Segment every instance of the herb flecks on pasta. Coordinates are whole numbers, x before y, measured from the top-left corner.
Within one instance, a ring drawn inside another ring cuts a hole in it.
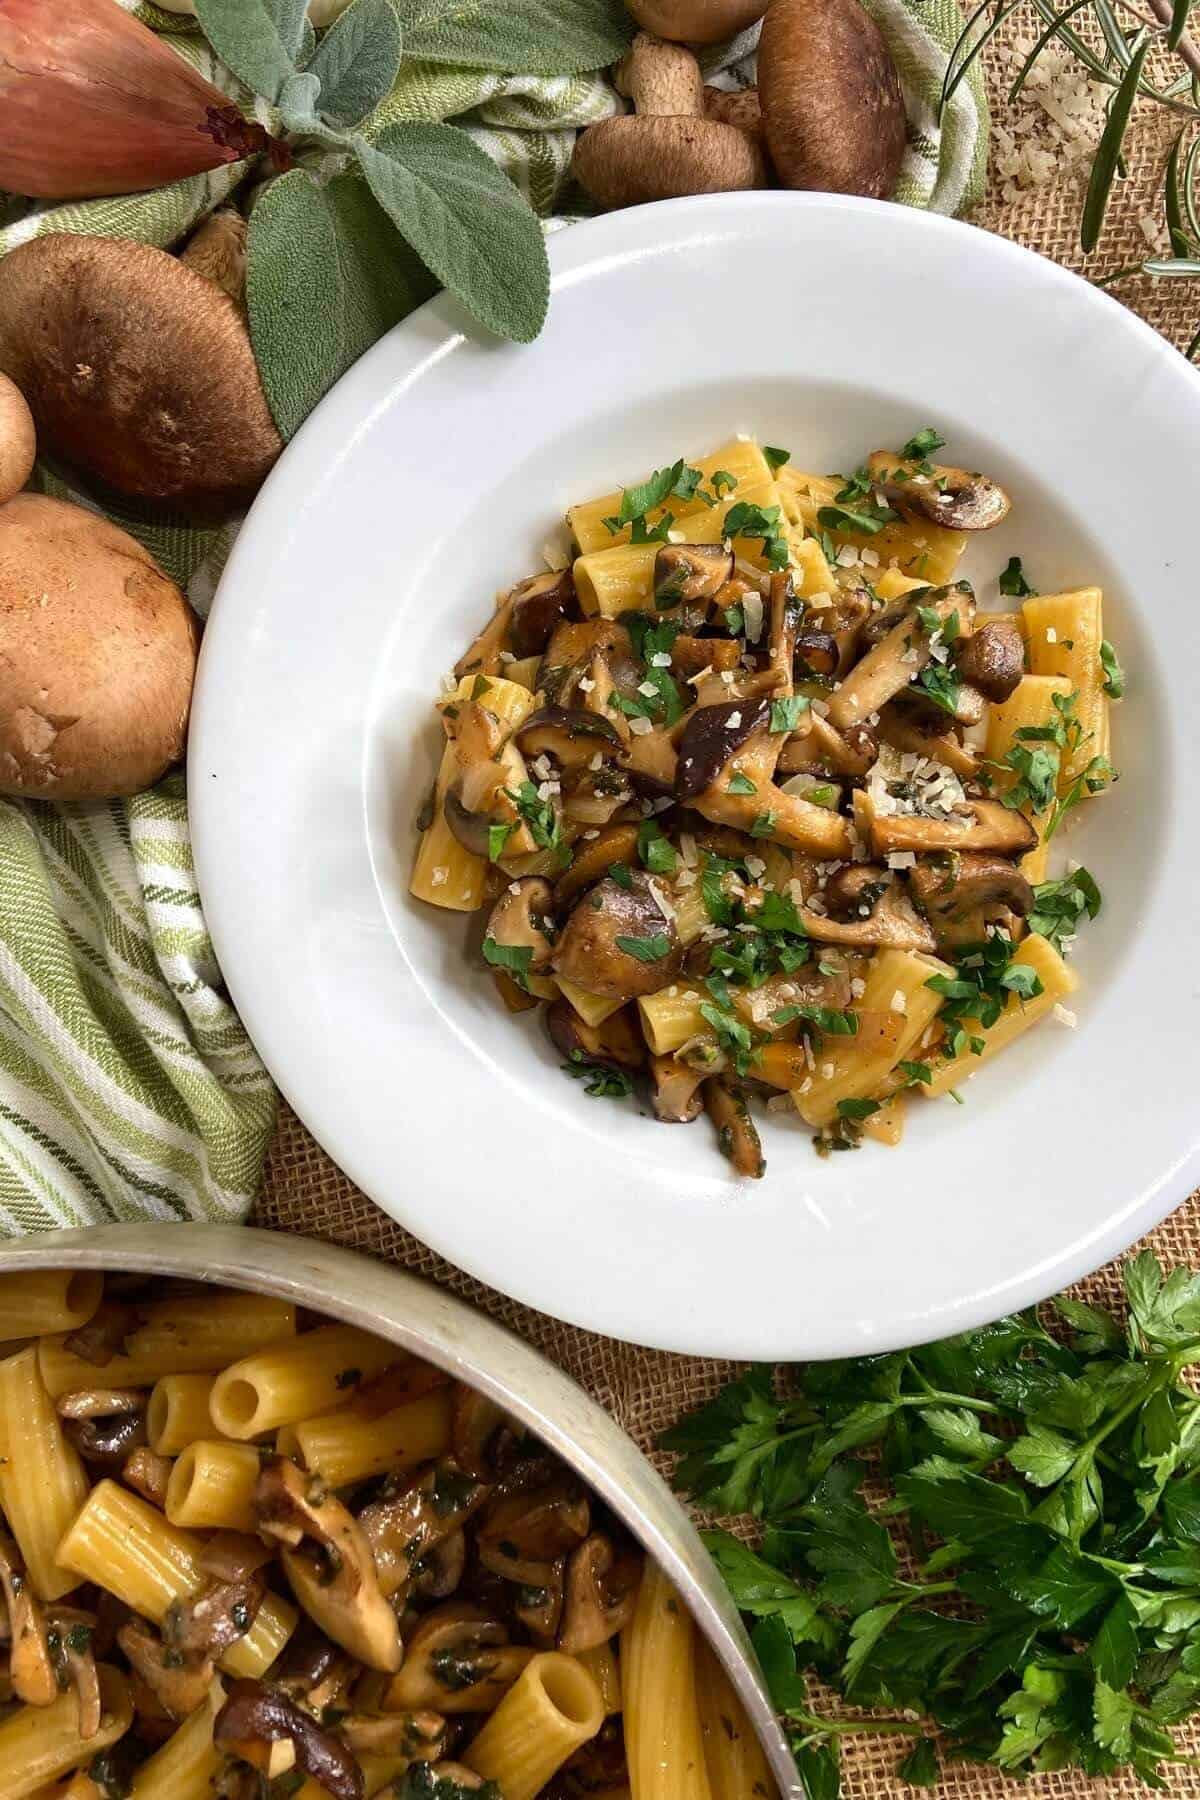
[[[1039,596],[1013,556],[984,604],[957,570],[970,537],[1007,519],[1010,497],[987,475],[935,461],[944,439],[926,427],[895,451],[873,451],[849,476],[804,474],[789,451],[738,438],[693,465],[683,458],[567,513],[575,558],[506,592],[437,701],[447,742],[411,885],[417,898],[458,911],[488,910],[481,954],[509,1011],[544,1009],[547,1030],[584,1098],[626,1098],[646,1086],[659,1120],[682,1124],[707,1113],[737,1174],[760,1176],[765,1165],[750,1102],[800,1114],[821,1153],[901,1139],[907,1098],[949,1095],[1002,1046],[1047,1015],[1069,1026],[1076,978],[1064,959],[1101,895],[1088,871],[1048,868],[1059,830],[1082,803],[1112,786],[1108,715],[1127,678],[1103,625],[1099,588]]]
[[[386,1341],[342,1325],[299,1323],[294,1306],[253,1296],[186,1291],[164,1282],[40,1273],[0,1277],[0,1313],[10,1354],[0,1361],[0,1612],[8,1646],[0,1705],[0,1792],[6,1800],[131,1796],[131,1800],[372,1800],[578,1800],[601,1791],[649,1800],[705,1789],[696,1772],[709,1767],[715,1800],[772,1800],[775,1790],[751,1730],[716,1663],[696,1667],[695,1626],[656,1570],[653,1608],[638,1608],[646,1558],[617,1520],[569,1469],[482,1395]],[[672,1682],[642,1655],[642,1620],[671,1616]],[[666,1763],[634,1765],[633,1740],[669,1747]]]

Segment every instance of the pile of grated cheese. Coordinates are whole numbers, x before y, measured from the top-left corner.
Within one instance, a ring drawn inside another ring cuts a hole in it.
[[[1000,198],[1007,202],[1064,177],[1088,173],[1104,127],[1105,103],[1112,90],[1092,78],[1067,47],[1053,42],[1042,51],[1014,106],[1005,105],[993,119],[992,161]],[[1016,77],[1037,38],[1023,34],[1012,43],[995,45],[994,64],[1006,89]]]

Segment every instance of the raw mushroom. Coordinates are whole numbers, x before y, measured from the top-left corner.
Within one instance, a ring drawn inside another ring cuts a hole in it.
[[[509,1689],[535,1653],[532,1647],[510,1645],[507,1626],[480,1606],[457,1602],[433,1609],[420,1620],[409,1636],[403,1667],[389,1684],[385,1697],[386,1711],[431,1708],[442,1714],[491,1710]]]
[[[760,1179],[766,1170],[758,1132],[750,1116],[745,1099],[741,1092],[720,1076],[712,1076],[705,1081],[703,1089],[705,1106],[716,1128],[719,1147],[739,1176]]]
[[[76,505],[24,492],[0,508],[0,793],[58,801],[130,795],[152,786],[183,754],[198,646],[198,624],[185,599],[142,546],[116,526]],[[0,260],[0,283],[3,269],[19,252]]]
[[[767,170],[761,149],[752,137],[735,127],[704,116],[703,80],[694,54],[641,32],[616,72],[616,85],[634,101],[635,114],[603,120],[582,132],[575,146],[571,169],[582,187],[600,207],[610,209],[685,195],[765,187]]]
[[[577,1656],[608,1642],[629,1622],[635,1608],[642,1569],[641,1558],[630,1551],[619,1555],[607,1535],[593,1532],[571,1555],[568,1566],[563,1622],[558,1635],[558,1650]]]
[[[282,1563],[298,1602],[326,1635],[370,1668],[391,1672],[399,1667],[403,1655],[397,1618],[381,1591],[370,1544],[361,1526],[317,1477],[303,1472],[285,1458],[275,1457],[265,1465],[258,1482],[255,1500],[261,1534],[282,1544]]]
[[[660,1122],[679,1123],[692,1123],[704,1110],[704,1101],[700,1089],[709,1070],[705,1068],[694,1069],[672,1055],[656,1055],[651,1058],[650,1071],[653,1086],[652,1103],[655,1116]]]
[[[759,94],[756,87],[743,88],[729,91],[706,84],[704,91],[705,116],[736,127],[751,136],[765,149],[765,131]]]
[[[293,1746],[295,1764],[335,1800],[365,1800],[365,1780],[357,1759],[340,1737],[326,1730],[282,1692],[256,1680],[241,1679],[231,1684],[224,1704],[213,1723],[213,1742],[224,1752],[261,1768],[267,1767],[271,1746],[281,1743]]]
[[[758,87],[769,153],[783,187],[888,198],[893,191],[905,148],[907,128],[903,97],[895,66],[875,22],[855,0],[772,0],[764,20],[757,53]]]
[[[986,475],[949,466],[928,465],[901,458],[880,450],[869,457],[867,467],[875,483],[890,505],[909,516],[920,516],[945,529],[969,532],[990,529],[1002,522],[1012,507],[1007,493]]]
[[[538,976],[549,971],[553,951],[552,928],[548,921],[552,918],[553,890],[545,879],[530,876],[511,882],[494,906],[489,918],[485,938],[507,948],[531,951],[527,972]]]
[[[770,733],[770,704],[766,701],[734,701],[699,707],[690,715],[680,740],[676,793],[705,817],[830,860],[849,856],[850,838],[846,820],[836,813],[776,787],[773,778],[783,744],[783,733]],[[757,821],[768,820],[770,829],[753,833]],[[750,786],[747,792],[739,792],[739,778]]]
[[[632,870],[627,888],[608,876],[577,901],[560,934],[553,960],[556,971],[588,992],[623,1001],[656,991],[678,975],[683,955],[673,916],[668,916],[656,897],[656,882],[642,870]]]
[[[1025,671],[1024,643],[1016,618],[996,618],[983,621],[971,634],[956,640],[953,649],[954,665],[959,676],[990,701],[998,703],[1008,699],[1023,678]]]
[[[181,511],[195,518],[223,519],[248,505],[283,447],[264,394],[245,322],[230,296],[172,255],[154,247],[118,238],[51,233],[18,246],[0,262],[0,367],[21,389],[33,414],[42,451],[82,471],[92,483],[153,511]]]
[[[902,616],[857,664],[834,694],[829,704],[828,719],[835,729],[844,731],[850,726],[860,724],[914,682],[931,660],[933,632],[927,630],[918,615],[916,608],[936,615],[940,626],[956,613],[964,630],[973,622],[975,601],[970,584],[962,580],[948,587],[914,591]]]
[[[7,502],[23,488],[33,470],[37,451],[34,421],[28,405],[16,383],[0,373],[0,504]]]
[[[988,925],[1002,924],[1011,932],[1013,916],[1023,918],[1033,909],[1035,898],[1032,886],[1014,864],[999,856],[982,853],[950,854],[940,858],[932,858],[916,863],[909,876],[910,889],[934,928],[939,944],[949,947],[986,941]]]
[[[628,0],[628,10],[642,29],[660,38],[681,43],[704,45],[721,43],[735,36],[761,18],[766,0]]]
[[[902,885],[885,869],[871,864],[852,864],[836,872],[827,882],[822,897],[828,910],[822,914],[805,905],[797,908],[807,934],[818,941],[851,946],[871,946],[930,952],[936,947],[934,932],[916,909]]]
[[[569,1060],[593,1062],[624,1069],[640,1069],[646,1059],[645,1041],[641,1033],[628,1017],[625,1009],[621,1009],[594,1026],[586,1023],[565,998],[561,998],[546,1009],[546,1028],[556,1048]]]

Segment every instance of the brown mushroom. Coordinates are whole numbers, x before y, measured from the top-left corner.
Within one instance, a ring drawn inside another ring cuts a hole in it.
[[[903,886],[885,870],[872,865],[855,864],[837,872],[826,886],[825,898],[833,891],[830,913],[819,912],[806,905],[797,909],[807,934],[817,941],[852,946],[876,946],[932,953],[936,939],[930,926],[916,909]]]
[[[204,1702],[214,1678],[215,1668],[213,1661],[206,1657],[185,1658],[178,1651],[170,1650],[160,1635],[140,1619],[130,1619],[119,1629],[117,1636],[118,1645],[135,1673],[150,1691],[157,1703],[175,1720],[187,1718]]]
[[[772,0],[764,20],[758,48],[758,85],[767,142],[780,182],[786,187],[887,198],[893,191],[905,148],[907,125],[903,97],[895,66],[877,25],[855,0]]]
[[[588,1025],[564,997],[546,1009],[546,1026],[554,1046],[569,1060],[593,1062],[624,1069],[640,1069],[646,1059],[645,1041],[635,1022],[628,1015],[628,1009],[623,1008],[594,1026]]]
[[[933,721],[909,708],[905,709],[891,703],[882,710],[878,732],[879,741],[893,749],[942,762],[962,780],[976,779],[979,772],[979,758],[976,752],[961,742],[944,714],[937,722],[935,730],[926,729]]]
[[[398,1491],[389,1490],[361,1511],[357,1523],[373,1555],[376,1578],[383,1593],[391,1598],[402,1590],[432,1548],[463,1526],[492,1493],[490,1485],[470,1477],[447,1458],[428,1466]]]
[[[121,1478],[124,1483],[161,1510],[165,1507],[167,1488],[172,1466],[171,1459],[155,1453],[143,1445],[133,1450],[122,1465]]]
[[[370,1715],[354,1711],[339,1720],[338,1732],[356,1756],[390,1758],[401,1755],[411,1759],[412,1769],[426,1769],[445,1752],[448,1734],[447,1722],[438,1713],[430,1711],[404,1711]],[[406,1781],[405,1791],[411,1784]]]
[[[910,889],[933,926],[939,945],[950,946],[985,942],[988,925],[1002,924],[1010,933],[1013,917],[1024,918],[1036,902],[1032,885],[1012,862],[992,853],[952,853],[923,860],[914,865],[909,878]]]
[[[465,1474],[479,1481],[494,1482],[499,1474],[495,1459],[498,1440],[508,1427],[508,1416],[499,1404],[466,1383],[458,1382],[455,1387],[451,1418],[451,1448],[455,1463]]]
[[[745,1098],[741,1091],[722,1076],[711,1076],[703,1084],[704,1103],[716,1129],[719,1147],[739,1176],[758,1179],[765,1173],[765,1161],[758,1132],[750,1115]]]
[[[852,669],[833,695],[828,708],[828,720],[839,732],[863,722],[915,681],[932,659],[937,633],[957,614],[961,630],[970,627],[974,616],[974,595],[969,582],[960,581],[946,587],[914,591],[901,617]],[[926,619],[936,618],[936,626],[929,629],[917,610],[918,605]]]
[[[860,826],[868,836],[873,853],[882,856],[899,851],[913,852],[991,850],[1005,856],[1018,856],[1034,848],[1038,839],[1036,829],[1023,814],[996,801],[968,800],[964,811],[938,818],[901,814],[878,814],[866,794],[856,795],[856,809]]]
[[[660,903],[653,878],[641,870],[632,870],[626,887],[609,875],[577,900],[555,946],[553,962],[556,971],[590,993],[623,1000],[656,991],[678,974],[683,955],[674,920]]]
[[[540,1585],[547,1579],[550,1565],[581,1543],[590,1529],[590,1504],[587,1494],[572,1477],[558,1472],[543,1484],[502,1493],[490,1501],[476,1531],[476,1551],[483,1567],[509,1581]]]
[[[849,856],[850,840],[847,821],[836,812],[812,803],[775,785],[774,776],[784,741],[784,734],[770,732],[771,705],[766,700],[725,702],[697,707],[688,719],[680,740],[676,793],[707,818],[829,860]]]
[[[411,1584],[411,1594],[433,1599],[446,1599],[458,1589],[465,1571],[467,1549],[465,1532],[458,1531],[443,1539],[431,1548],[415,1568]]]
[[[797,676],[802,679],[834,677],[840,668],[841,654],[837,639],[832,633],[807,627],[797,634],[795,645],[795,662]]]
[[[251,1630],[266,1595],[266,1578],[260,1571],[229,1581],[211,1581],[192,1599],[172,1603],[164,1617],[161,1630],[164,1643],[185,1658],[219,1657]]]
[[[526,717],[513,734],[513,740],[526,758],[531,760],[542,754],[554,757],[563,769],[581,769],[589,764],[599,750],[603,754],[615,755],[623,748],[615,727],[606,719],[589,710],[552,705],[537,709]]]
[[[318,1478],[303,1472],[285,1458],[275,1457],[265,1465],[257,1485],[256,1502],[260,1533],[281,1543],[283,1566],[298,1602],[327,1636],[371,1668],[390,1672],[400,1666],[402,1651],[398,1622],[381,1589],[370,1544],[361,1526]]]
[[[491,1710],[518,1677],[535,1652],[531,1647],[510,1645],[507,1627],[484,1609],[461,1601],[437,1607],[423,1617],[409,1635],[403,1667],[389,1684],[384,1697],[384,1711],[433,1709],[440,1713],[459,1713]]]
[[[23,488],[33,470],[37,452],[36,433],[32,414],[19,388],[6,376],[0,373],[0,504],[7,502]]]
[[[703,637],[684,632],[676,637],[671,647],[672,673],[678,678],[690,681],[711,672],[732,672],[738,669],[741,660],[742,646],[739,639]]]
[[[1013,617],[987,619],[972,632],[955,641],[953,654],[955,667],[960,677],[992,702],[1002,702],[1010,696],[1023,678],[1025,671],[1025,654],[1024,643],[1017,620]]]
[[[521,973],[539,975],[548,971],[553,953],[552,919],[553,891],[548,881],[538,877],[529,876],[511,882],[501,895],[490,914],[484,940],[517,952],[530,951]]]
[[[225,1703],[214,1721],[213,1740],[224,1752],[263,1768],[272,1745],[289,1742],[293,1747],[295,1764],[335,1800],[365,1800],[365,1780],[358,1760],[340,1737],[325,1729],[283,1692],[256,1680],[241,1679],[230,1685]]]
[[[123,1469],[131,1454],[146,1444],[148,1396],[143,1390],[78,1390],[57,1402],[65,1434],[85,1462],[113,1474]]]
[[[539,1582],[522,1584],[517,1590],[517,1596],[513,1609],[514,1617],[535,1642],[552,1647],[556,1640],[564,1607],[566,1558],[560,1557],[549,1564]]]
[[[563,1621],[558,1637],[558,1649],[576,1656],[607,1642],[629,1622],[635,1608],[642,1571],[642,1559],[634,1552],[617,1553],[609,1536],[596,1531],[577,1547],[569,1559]]]
[[[705,116],[736,127],[752,137],[765,149],[765,131],[760,98],[756,87],[725,90],[707,84],[704,89],[704,104]]]
[[[512,651],[517,658],[526,658],[544,652],[556,626],[565,615],[577,610],[573,576],[570,567],[529,578],[517,584],[511,592],[512,614],[510,634]]]
[[[628,0],[629,11],[642,29],[660,38],[680,43],[704,45],[716,44],[733,37],[758,20],[763,14],[766,0]]]
[[[601,208],[615,208],[690,194],[733,191],[766,186],[766,167],[762,151],[754,138],[736,127],[704,116],[703,81],[694,54],[641,32],[616,72],[617,86],[634,101],[635,114],[603,120],[580,133],[573,155],[572,171],[582,187]]]
[[[143,1321],[136,1306],[106,1297],[86,1323],[68,1334],[63,1341],[63,1348],[70,1354],[99,1367],[104,1367],[124,1348],[126,1339]]]
[[[711,600],[731,576],[734,564],[733,552],[723,544],[680,544],[665,544],[656,554],[653,575],[654,609],[661,611],[703,600]]]
[[[880,450],[869,457],[867,467],[887,502],[905,515],[922,517],[945,529],[970,532],[990,529],[1004,521],[1012,507],[1007,493],[988,477],[977,472],[904,459]]]
[[[231,298],[243,317],[247,312],[245,292],[248,255],[248,220],[232,204],[215,208],[189,238],[178,258],[186,267],[209,281]]]
[[[0,1532],[0,1588],[5,1600],[10,1646],[9,1676],[16,1697],[28,1705],[49,1706],[57,1696],[58,1685],[47,1639],[46,1623],[41,1605],[27,1577],[19,1549],[13,1540]]]
[[[58,1688],[74,1687],[77,1698],[77,1727],[80,1737],[86,1740],[93,1738],[100,1729],[103,1708],[97,1667],[93,1647],[94,1615],[76,1608],[57,1605],[47,1611],[46,1622],[47,1645],[55,1668]]]
[[[197,622],[182,594],[143,547],[114,524],[68,503],[25,492],[0,507],[0,792],[59,801],[129,795],[150,787],[183,754],[199,637]],[[0,285],[4,269],[20,252],[0,259]]]
[[[444,795],[444,814],[448,827],[464,846],[485,857],[489,855],[492,824],[509,826],[504,848],[508,855],[528,854],[537,847],[512,798],[528,778],[525,762],[499,717],[475,698],[449,704],[442,709],[443,726],[456,754],[457,776]],[[487,679],[479,676],[476,683],[486,697]]]
[[[651,1057],[652,1103],[655,1117],[663,1123],[691,1123],[704,1111],[704,1100],[700,1090],[705,1077],[711,1070],[706,1067],[695,1068],[671,1055],[655,1055]]]
[[[600,831],[594,839],[579,842],[575,848],[574,860],[554,885],[554,904],[560,909],[573,901],[579,893],[606,874],[613,863],[630,863],[636,855],[639,828],[637,824],[628,823],[610,826]]]
[[[263,391],[245,322],[230,296],[165,250],[117,238],[51,232],[17,247],[0,264],[0,368],[20,386],[33,415],[43,451],[80,470],[96,485],[149,508],[181,511],[198,518],[223,518],[247,506],[283,447]]]

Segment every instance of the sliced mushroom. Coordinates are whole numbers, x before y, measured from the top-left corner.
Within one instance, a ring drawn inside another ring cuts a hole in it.
[[[140,1619],[130,1619],[117,1633],[118,1645],[135,1673],[150,1691],[157,1703],[175,1720],[186,1718],[203,1704],[215,1675],[214,1661],[204,1658],[186,1659],[177,1651],[169,1649],[160,1635]]]
[[[369,1716],[359,1712],[351,1712],[339,1722],[339,1733],[356,1756],[389,1758],[400,1755],[410,1758],[413,1770],[428,1768],[446,1750],[448,1733],[445,1719],[433,1711],[402,1711]],[[410,1784],[406,1781],[406,1793]]]
[[[402,1651],[397,1618],[381,1590],[370,1543],[362,1527],[318,1478],[303,1472],[285,1458],[275,1457],[263,1467],[255,1494],[260,1533],[282,1544],[282,1563],[298,1602],[327,1636],[371,1668],[390,1672],[400,1666]]]
[[[809,773],[829,778],[848,777],[857,778],[867,774],[877,758],[877,740],[874,729],[865,725],[852,725],[843,732],[837,731],[825,717],[809,712],[795,734],[788,737],[783,746],[777,767],[779,773]]]
[[[106,1366],[124,1346],[126,1339],[141,1323],[141,1316],[136,1307],[105,1299],[86,1324],[69,1333],[63,1343],[63,1348],[69,1353],[98,1367]]]
[[[845,818],[778,787],[773,778],[783,744],[783,734],[769,732],[770,704],[763,700],[754,702],[736,701],[698,708],[690,717],[680,742],[676,789],[678,797],[688,801],[705,817],[830,860],[849,856],[851,839]]]
[[[501,652],[508,641],[512,623],[513,599],[511,593],[501,597],[491,617],[454,666],[454,675],[459,680],[472,673],[487,676],[498,674],[502,668]]]
[[[593,839],[577,845],[572,863],[554,885],[554,904],[560,908],[566,906],[580,893],[607,873],[613,863],[631,863],[636,856],[639,828],[635,823],[608,826]]]
[[[331,1642],[308,1620],[304,1619],[271,1669],[272,1684],[279,1686],[292,1698],[302,1702],[313,1713],[338,1700],[359,1672],[352,1659]]]
[[[563,769],[584,769],[599,751],[603,754],[614,755],[622,749],[622,742],[614,726],[606,719],[586,709],[548,706],[529,714],[514,733],[514,741],[526,758],[531,760],[541,754],[552,756]]]
[[[686,603],[713,599],[733,573],[734,553],[723,544],[666,544],[656,554],[653,575],[654,606],[662,612]]]
[[[744,1095],[723,1077],[711,1076],[703,1085],[704,1103],[716,1129],[719,1147],[738,1175],[751,1178],[762,1178],[766,1166],[757,1129],[750,1115]]]
[[[261,1767],[270,1746],[283,1742],[292,1744],[296,1764],[335,1800],[364,1800],[366,1790],[363,1772],[354,1754],[340,1737],[320,1727],[315,1720],[284,1693],[259,1681],[242,1679],[230,1685],[225,1703],[214,1721],[213,1740],[224,1752]]]
[[[450,1714],[491,1710],[516,1680],[535,1652],[531,1647],[510,1645],[507,1627],[483,1608],[460,1602],[438,1607],[423,1617],[409,1636],[403,1668],[390,1682],[384,1698],[384,1711],[431,1709]]]
[[[61,1395],[55,1403],[59,1417],[68,1420],[107,1419],[124,1414],[140,1412],[148,1405],[146,1390],[132,1389],[95,1388],[78,1390]]]
[[[780,692],[792,694],[803,608],[796,594],[790,569],[771,575],[769,593],[770,614],[769,633],[770,664],[776,674]]]
[[[649,1063],[653,1086],[652,1101],[655,1117],[664,1123],[691,1123],[704,1111],[704,1100],[700,1090],[709,1068],[694,1068],[670,1055],[654,1055]]]
[[[601,617],[562,621],[553,633],[538,671],[537,686],[553,704],[579,703],[575,691],[580,678],[590,679],[597,657],[603,662],[620,691],[632,693],[641,677],[628,632],[618,621]]]
[[[77,1728],[82,1739],[92,1739],[100,1729],[103,1707],[93,1643],[95,1615],[75,1608],[57,1605],[47,1611],[46,1622],[47,1644],[54,1664],[59,1688],[74,1687],[77,1696],[78,1712]]]
[[[476,1551],[483,1566],[505,1579],[522,1583],[542,1584],[549,1564],[571,1551],[587,1537],[590,1521],[589,1497],[574,1478],[562,1472],[543,1485],[501,1494],[490,1502],[476,1532]]]
[[[573,1552],[569,1560],[563,1621],[558,1637],[558,1649],[576,1656],[607,1642],[628,1623],[633,1614],[642,1573],[642,1558],[633,1552],[617,1553],[609,1536],[594,1532]]]
[[[566,999],[560,999],[547,1008],[546,1023],[552,1042],[568,1060],[594,1062],[625,1069],[640,1069],[646,1061],[645,1041],[624,1007],[595,1026],[588,1025]]]
[[[144,1446],[133,1450],[121,1467],[121,1478],[124,1483],[161,1510],[165,1507],[167,1488],[172,1466],[172,1459],[157,1454]]]
[[[925,859],[915,865],[908,880],[912,892],[929,919],[940,944],[948,946],[985,942],[990,923],[1010,927],[1013,916],[1024,918],[1033,908],[1035,901],[1033,887],[1013,863],[995,854],[951,852],[941,857]]]
[[[829,721],[839,732],[862,722],[916,680],[931,659],[932,632],[926,629],[916,611],[918,604],[944,624],[956,612],[963,628],[969,627],[974,617],[974,595],[969,583],[961,581],[947,587],[915,591],[902,617],[851,671],[833,695],[828,708]]]
[[[516,657],[524,659],[544,652],[555,628],[563,617],[577,609],[573,574],[569,568],[533,577],[518,584],[511,592],[511,648]]]
[[[48,1644],[45,1618],[40,1603],[26,1574],[23,1561],[15,1541],[0,1532],[0,1587],[6,1604],[10,1646],[9,1676],[16,1696],[27,1705],[49,1706],[57,1696],[58,1684]]]
[[[733,638],[709,637],[680,633],[671,646],[672,672],[678,679],[689,681],[709,673],[733,672],[738,669],[741,660],[742,646],[740,640]]]
[[[835,634],[807,627],[797,634],[795,645],[795,664],[797,676],[802,679],[835,677],[838,672],[841,661],[841,653]]]
[[[82,1412],[64,1415],[64,1433],[86,1463],[112,1474],[120,1473],[132,1454],[146,1443],[146,1422],[147,1394],[138,1393],[136,1406],[115,1406],[107,1413]],[[66,1397],[86,1405],[100,1394],[100,1389]]]
[[[545,1646],[554,1646],[561,1621],[565,1595],[566,1557],[560,1557],[547,1566],[544,1576],[539,1582],[522,1584],[518,1589],[513,1610],[515,1618],[536,1642]]]
[[[499,1439],[508,1427],[508,1416],[497,1403],[467,1384],[456,1383],[452,1408],[451,1447],[455,1462],[464,1473],[479,1481],[494,1482],[500,1474],[494,1458]]]
[[[679,799],[695,803],[697,798],[716,783],[735,754],[769,724],[770,710],[767,700],[748,702],[731,700],[718,704],[698,707],[690,716],[678,746],[679,757],[675,792]]]
[[[906,460],[880,450],[869,457],[867,467],[889,504],[908,516],[920,516],[945,529],[970,532],[989,529],[1001,523],[1011,510],[1011,501],[1003,489],[985,475],[957,468]]]
[[[878,729],[879,741],[903,753],[910,753],[942,762],[962,780],[976,779],[979,772],[979,759],[974,751],[961,742],[953,730],[947,730],[948,720],[944,714],[937,722],[937,729],[932,732],[926,729],[927,719],[914,715],[911,709],[903,709],[891,702],[882,712]]]
[[[432,1547],[416,1566],[411,1583],[411,1594],[427,1598],[442,1600],[454,1594],[460,1585],[465,1571],[467,1550],[465,1532],[459,1531],[451,1534]]]
[[[379,1586],[388,1597],[396,1595],[411,1579],[415,1570],[433,1546],[460,1528],[487,1499],[492,1487],[465,1474],[448,1458],[428,1466],[398,1492],[387,1492],[363,1510],[357,1522],[372,1552]]]
[[[868,835],[872,851],[880,857],[896,851],[993,850],[1004,856],[1018,856],[1032,849],[1038,840],[1035,828],[1024,815],[995,801],[970,800],[968,810],[943,819],[900,814],[878,815],[865,794],[856,796],[860,824]]]
[[[850,909],[851,917],[843,920],[816,912],[806,905],[797,909],[808,936],[818,941],[851,946],[874,946],[930,952],[936,947],[933,930],[916,909],[903,886],[887,876],[887,872],[867,865],[855,865],[855,870],[869,871],[871,885],[876,887],[882,877],[885,885],[880,885],[866,917],[861,916],[861,903]]]
[[[1016,617],[989,619],[978,625],[971,634],[958,639],[954,646],[954,664],[961,678],[991,701],[1002,702],[1010,696],[1023,678],[1025,671],[1025,647]]]
[[[485,938],[505,948],[531,951],[527,973],[538,975],[549,969],[553,952],[552,920],[553,892],[549,882],[539,877],[529,876],[511,882],[494,906],[489,917]]]
[[[668,915],[656,896],[654,879],[641,870],[632,870],[627,888],[608,876],[577,901],[562,930],[553,956],[555,970],[590,993],[623,1000],[659,990],[678,974],[683,956],[673,917]]]
[[[172,1604],[162,1622],[162,1638],[168,1649],[186,1657],[219,1657],[251,1630],[265,1597],[267,1585],[262,1571],[237,1580],[209,1583],[194,1598]]]

